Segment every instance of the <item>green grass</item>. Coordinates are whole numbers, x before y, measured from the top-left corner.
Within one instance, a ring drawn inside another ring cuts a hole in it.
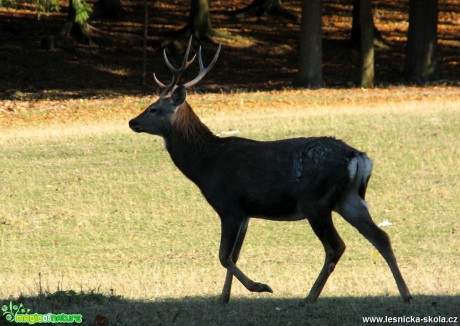
[[[198,189],[177,170],[170,160],[159,138],[131,133],[126,126],[127,116],[123,114],[107,123],[99,120],[89,125],[77,122],[69,125],[39,125],[30,130],[12,128],[0,135],[0,304],[12,299],[34,308],[34,312],[56,312],[83,313],[86,325],[93,325],[97,314],[107,315],[112,325],[215,325],[361,324],[361,316],[445,315],[460,316],[460,288],[457,275],[460,268],[460,244],[458,214],[460,210],[460,107],[458,102],[425,103],[421,100],[388,106],[384,103],[351,104],[342,108],[318,105],[307,109],[267,107],[263,109],[216,112],[206,108],[198,113],[214,132],[238,128],[241,136],[264,140],[313,135],[333,135],[368,153],[375,163],[367,197],[373,217],[378,222],[388,220],[393,224],[384,229],[389,233],[403,274],[415,298],[412,305],[403,305],[388,267],[373,247],[339,216],[334,216],[335,223],[347,246],[347,250],[327,284],[316,305],[300,309],[297,304],[308,292],[322,266],[324,255],[322,247],[305,221],[284,223],[252,219],[239,265],[251,278],[269,284],[275,294],[252,294],[235,281],[232,301],[224,308],[213,303],[222,288],[225,272],[218,260],[220,232],[219,219],[202,197]],[[256,101],[263,101],[263,94],[254,94]]]

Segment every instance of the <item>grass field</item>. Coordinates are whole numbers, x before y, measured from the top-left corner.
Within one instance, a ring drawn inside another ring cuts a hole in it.
[[[403,274],[414,297],[413,304],[404,305],[388,267],[373,247],[338,215],[333,216],[336,227],[347,245],[347,250],[315,305],[300,308],[296,305],[307,293],[320,270],[324,257],[322,246],[305,221],[286,223],[252,219],[239,265],[250,277],[270,285],[275,294],[251,294],[239,282],[234,282],[233,297],[229,305],[222,307],[214,303],[226,275],[218,260],[220,232],[219,219],[202,197],[197,188],[180,173],[171,162],[160,138],[129,132],[126,121],[147,105],[147,98],[130,98],[123,101],[103,100],[68,101],[61,110],[39,110],[46,104],[34,103],[34,110],[20,110],[13,116],[7,112],[1,118],[4,124],[0,132],[0,303],[20,302],[37,313],[81,313],[87,325],[104,325],[104,316],[112,325],[361,325],[363,316],[460,316],[460,223],[460,96],[457,89],[422,89],[401,92],[397,90],[311,92],[293,91],[274,93],[191,95],[189,102],[214,132],[239,129],[239,136],[263,140],[302,136],[325,135],[335,136],[364,151],[375,161],[367,196],[375,222],[391,221],[385,229],[389,234]]]

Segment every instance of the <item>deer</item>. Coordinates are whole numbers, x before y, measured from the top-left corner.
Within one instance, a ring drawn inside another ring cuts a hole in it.
[[[276,221],[296,221],[306,219],[324,247],[325,259],[322,269],[308,294],[300,304],[304,305],[315,302],[346,248],[345,244],[333,225],[332,212],[336,212],[360,232],[381,254],[390,268],[403,301],[410,304],[412,297],[400,271],[388,235],[374,223],[365,200],[366,191],[373,166],[371,159],[364,153],[333,137],[308,137],[266,141],[260,141],[238,137],[220,137],[214,134],[199,118],[186,100],[187,90],[198,83],[214,66],[221,50],[221,43],[207,68],[203,63],[201,45],[198,51],[199,73],[192,81],[179,83],[180,77],[196,58],[197,53],[189,60],[192,39],[190,37],[181,66],[176,68],[170,61],[164,49],[163,54],[164,60],[172,75],[172,81],[166,85],[153,74],[154,80],[162,90],[158,99],[135,118],[129,121],[129,126],[135,133],[145,133],[162,137],[167,151],[176,167],[198,187],[205,199],[221,218],[221,235],[219,251],[219,261],[227,271],[222,291],[217,301],[222,304],[229,303],[233,276],[250,292],[273,292],[269,285],[253,281],[236,265],[251,218],[258,218]]]

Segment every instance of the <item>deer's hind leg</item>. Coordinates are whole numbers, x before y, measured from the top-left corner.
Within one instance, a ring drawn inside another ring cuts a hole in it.
[[[356,194],[350,194],[343,197],[339,202],[337,209],[338,213],[341,215],[363,235],[367,240],[371,242],[374,246],[385,259],[391,270],[394,277],[403,300],[408,303],[411,301],[412,297],[408,289],[400,271],[394,254],[392,248],[389,236],[374,223],[368,210],[366,203]]]
[[[302,304],[307,303],[314,303],[319,296],[328,278],[335,268],[335,267],[346,248],[345,244],[337,232],[332,221],[331,211],[320,214],[318,213],[313,214],[308,211],[304,212],[308,219],[313,230],[322,243],[325,251],[325,262],[317,278],[308,295]]]

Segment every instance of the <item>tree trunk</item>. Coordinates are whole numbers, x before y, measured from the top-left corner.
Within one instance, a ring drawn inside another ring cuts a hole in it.
[[[186,28],[190,33],[188,34],[193,34],[196,39],[204,39],[209,40],[212,36],[216,36],[218,34],[211,25],[209,10],[209,5],[208,0],[192,0],[191,5],[191,9],[189,17],[188,24]]]
[[[371,0],[361,0],[360,9],[360,16],[361,36],[360,59],[359,82],[360,86],[366,88],[370,88],[374,86],[374,36],[372,16],[372,11]]]
[[[315,89],[323,87],[322,58],[322,12],[323,4],[322,0],[302,0],[302,15],[300,41],[300,49],[299,72],[295,83],[300,86],[304,86],[310,88]]]
[[[74,7],[74,1],[81,1],[79,0],[70,0],[69,3],[67,17],[66,21],[62,27],[60,33],[62,37],[68,38],[72,37],[81,43],[88,44],[91,42],[89,34],[89,29],[90,31],[91,27],[87,22],[81,23],[77,22],[76,15],[76,11]]]
[[[269,16],[282,17],[289,20],[297,21],[297,17],[294,13],[287,9],[282,6],[281,0],[254,0],[251,4],[242,9],[236,11],[232,13],[232,16],[238,19],[253,17]]]
[[[166,47],[168,51],[174,53],[183,51],[186,47],[189,38],[192,34],[195,41],[209,41],[213,42],[212,37],[230,37],[226,35],[223,35],[214,29],[211,24],[210,17],[208,0],[191,0],[191,8],[187,25],[183,28],[176,32],[168,39],[161,44],[162,47]]]
[[[437,39],[438,5],[438,0],[410,0],[409,15],[409,25],[407,46],[406,48],[405,77],[409,82],[421,83],[438,78],[439,74]]]
[[[352,26],[350,38],[350,43],[354,48],[361,49],[361,27],[360,18],[361,6],[362,0],[353,0],[352,21]],[[382,37],[380,31],[376,28],[372,15],[371,20],[373,32],[374,46],[382,48],[388,48],[392,46]]]

